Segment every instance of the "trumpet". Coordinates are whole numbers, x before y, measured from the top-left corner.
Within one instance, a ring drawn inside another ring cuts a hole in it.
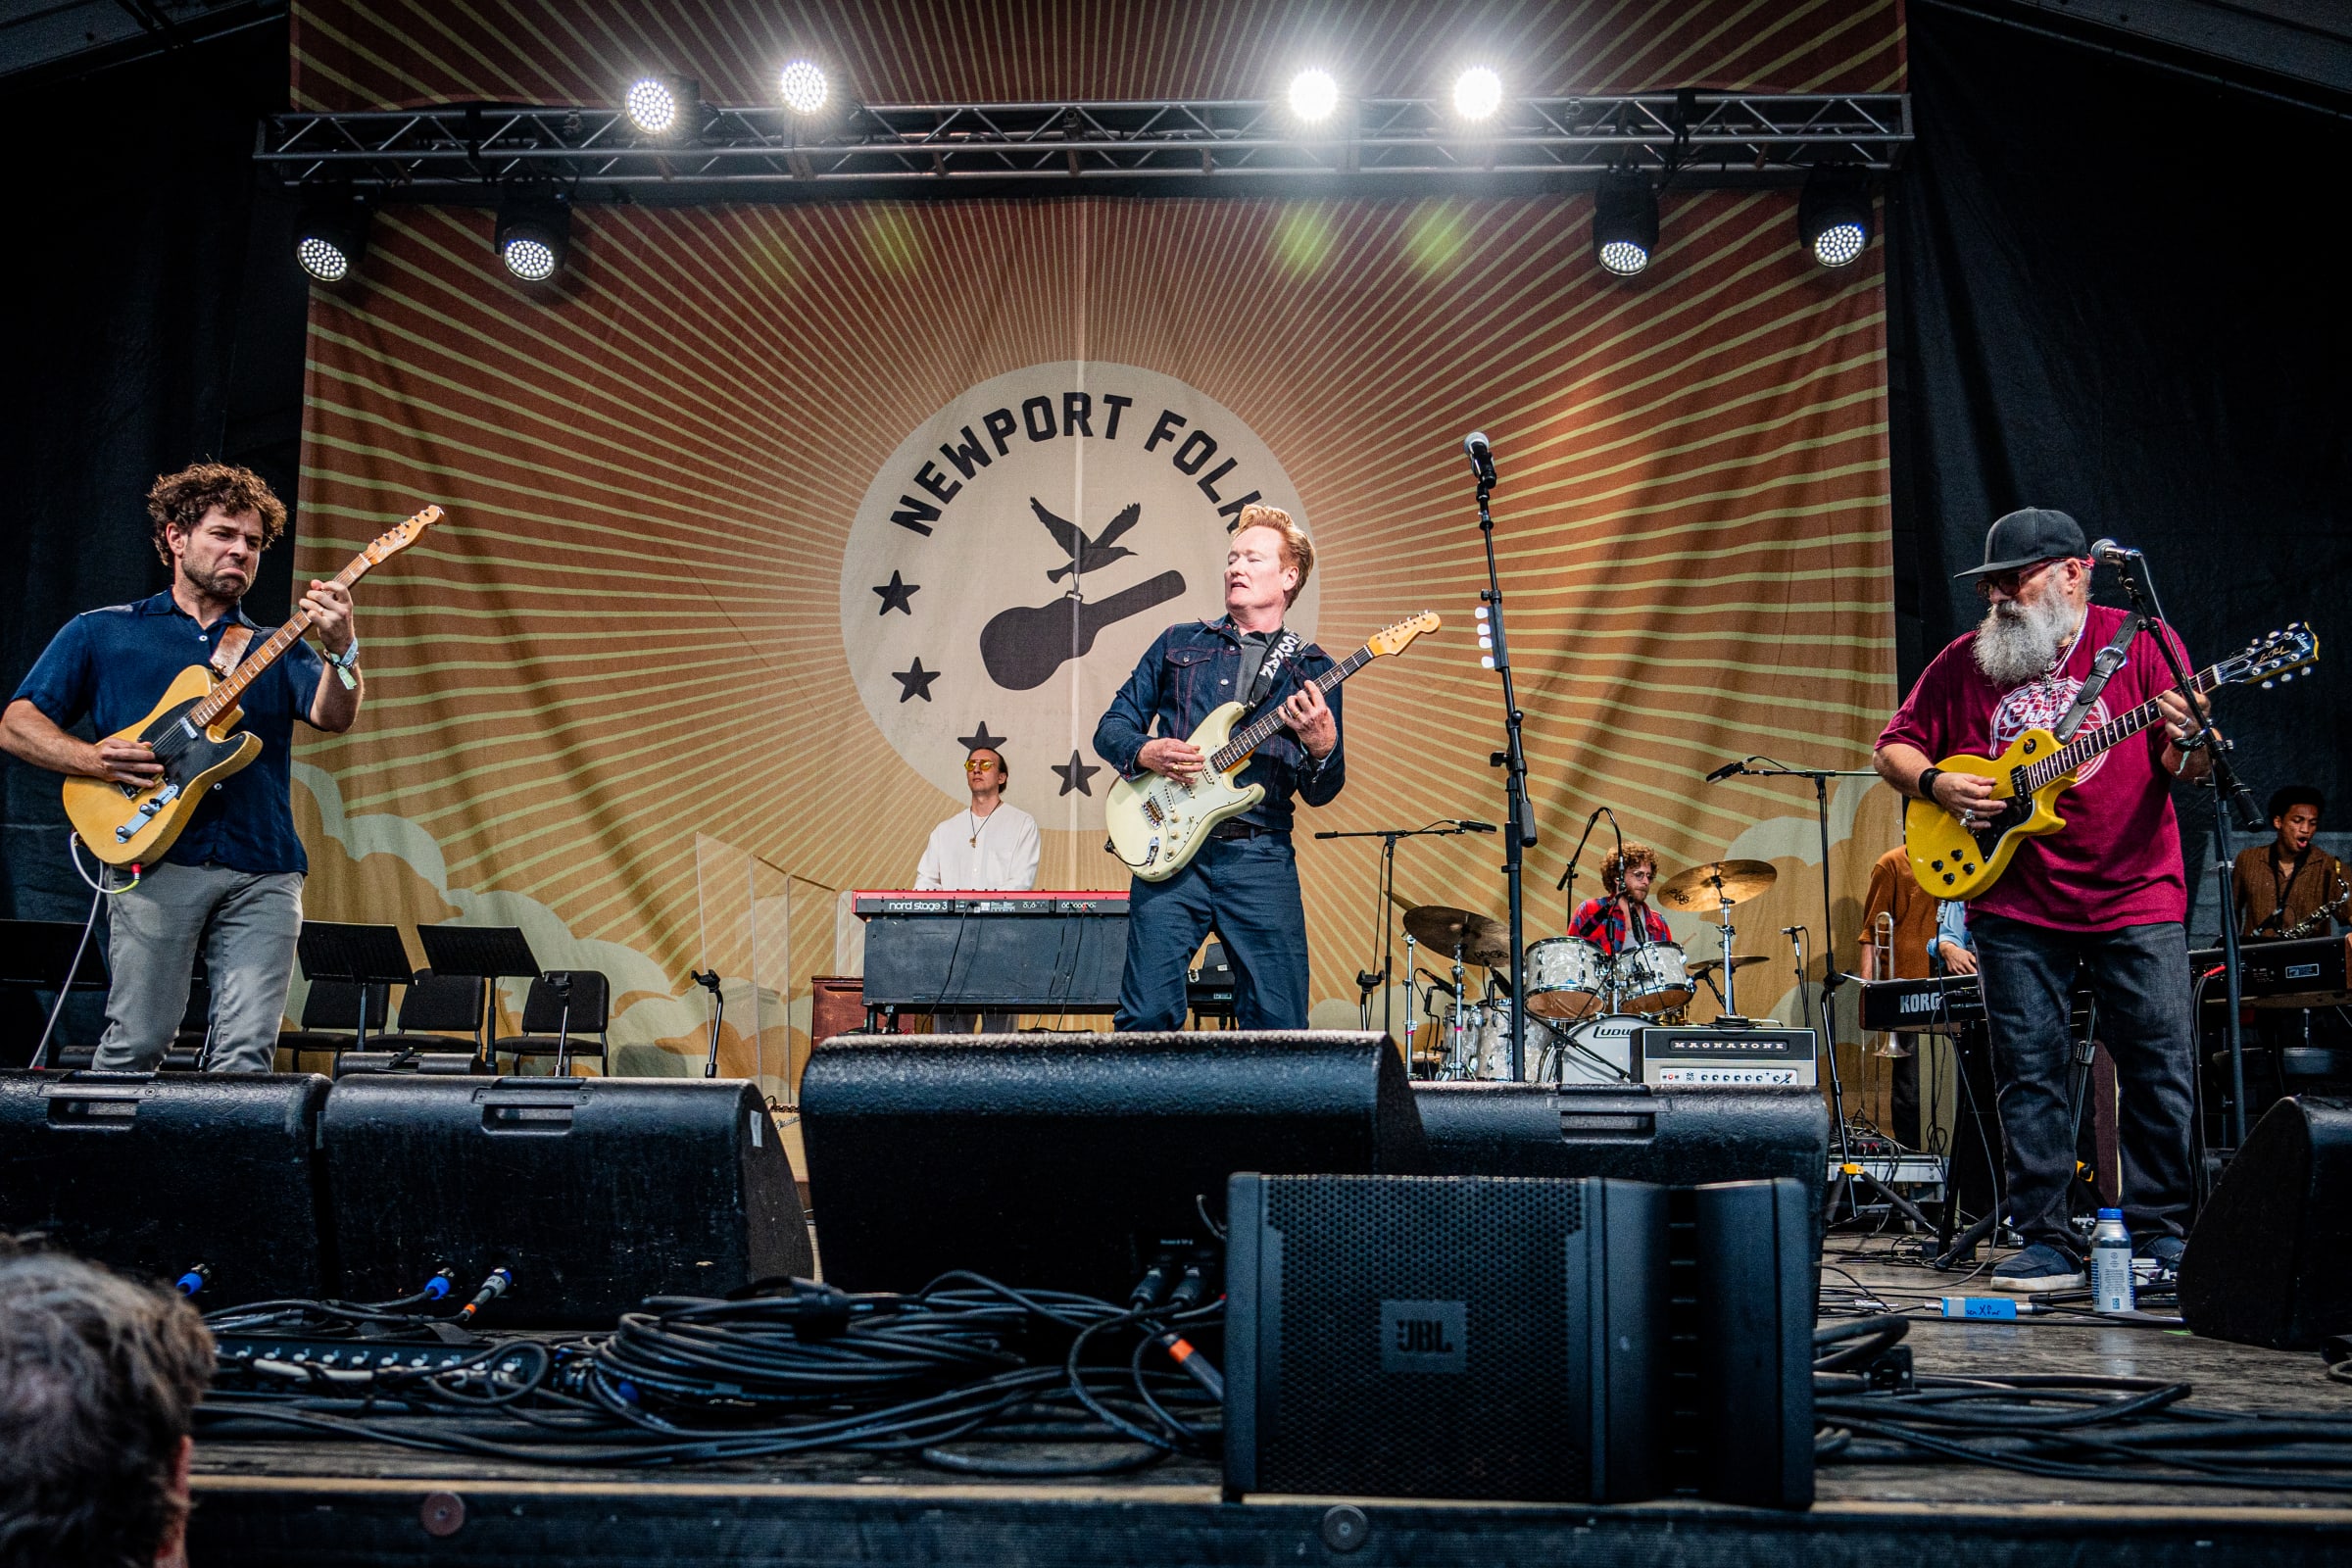
[[[1890,910],[1881,912],[1873,923],[1871,947],[1877,956],[1873,972],[1881,978],[1893,978],[1894,922],[1892,914]],[[1881,1042],[1872,1054],[1880,1057],[1898,1058],[1913,1055],[1913,1047],[1901,1036],[1889,1030],[1884,1033]]]

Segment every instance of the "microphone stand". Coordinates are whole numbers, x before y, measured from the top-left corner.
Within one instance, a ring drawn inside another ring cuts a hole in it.
[[[1494,480],[1492,464],[1473,460],[1476,499],[1489,583],[1479,596],[1490,609],[1493,664],[1501,681],[1505,719],[1506,749],[1491,754],[1490,765],[1504,768],[1506,801],[1503,870],[1507,885],[1512,1006],[1509,1039],[1511,1080],[1525,1082],[1524,900],[1523,895],[1524,851],[1537,845],[1538,837],[1528,795],[1522,732],[1524,714],[1516,702],[1504,628],[1504,605],[1497,572],[1489,501]]]
[[[1393,1035],[1393,987],[1388,984],[1393,974],[1394,919],[1387,912],[1395,897],[1395,857],[1397,840],[1418,836],[1457,836],[1473,831],[1452,821],[1447,825],[1432,824],[1423,828],[1345,831],[1317,831],[1313,836],[1317,841],[1379,837],[1383,842],[1375,905],[1382,931],[1375,944],[1381,961],[1377,974],[1369,970],[1358,972],[1359,989],[1364,993],[1367,1012],[1369,993],[1375,984],[1383,987],[1383,1032]]]
[[[704,1075],[707,1080],[716,1077],[721,1026],[723,1019],[724,1002],[719,973],[714,968],[710,971],[690,971],[691,978],[709,991],[713,999],[713,1008],[709,1031],[710,1043]]]

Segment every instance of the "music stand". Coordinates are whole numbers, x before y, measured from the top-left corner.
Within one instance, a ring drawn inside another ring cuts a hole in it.
[[[534,956],[521,929],[514,927],[473,927],[455,925],[420,926],[418,933],[434,975],[455,975],[480,978],[485,989],[480,1060],[495,1072],[495,1000],[492,989],[499,978],[538,978],[545,972]]]
[[[107,990],[111,980],[97,945],[83,941],[89,928],[74,921],[0,920],[0,988],[57,992],[58,996],[29,1066],[37,1068],[45,1064],[49,1040],[70,990]]]
[[[360,995],[353,1050],[367,1050],[371,989],[393,985],[412,986],[415,978],[397,925],[342,923],[305,920],[298,937],[298,957],[307,980],[355,984]]]

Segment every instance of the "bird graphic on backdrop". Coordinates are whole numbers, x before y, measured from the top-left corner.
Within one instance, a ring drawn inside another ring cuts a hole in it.
[[[1034,497],[1029,502],[1037,517],[1055,538],[1071,562],[1047,573],[1050,582],[1075,574],[1082,574],[1133,556],[1135,552],[1113,542],[1134,526],[1140,516],[1140,504],[1130,504],[1113,517],[1097,537],[1090,538],[1076,525],[1053,514]]]

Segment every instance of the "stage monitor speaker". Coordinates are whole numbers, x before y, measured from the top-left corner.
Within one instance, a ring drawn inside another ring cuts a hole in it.
[[[1156,1033],[984,1036],[840,1036],[817,1047],[802,1079],[803,1127],[827,1280],[853,1291],[913,1291],[951,1269],[972,1270],[1010,1284],[1122,1298],[1160,1252],[1211,1248],[1232,1172],[1420,1173],[1428,1168],[1419,1125],[1398,1052],[1379,1033],[1207,1031]]]
[[[1819,1260],[1819,1183],[1785,1178],[1701,1185],[1690,1194],[1674,1194],[1674,1206],[1690,1201],[1693,1222],[1690,1296],[1675,1307],[1690,1313],[1694,1332],[1687,1341],[1676,1335],[1675,1358],[1688,1362],[1691,1376],[1676,1381],[1690,1402],[1676,1411],[1678,1427],[1696,1442],[1696,1494],[1712,1501],[1783,1508],[1809,1508],[1814,1493],[1813,1338]]]
[[[514,1275],[495,1320],[520,1327],[606,1326],[652,1295],[716,1296],[768,1276],[813,1274],[813,1262],[793,1171],[756,1086],[742,1080],[466,1078],[377,1073],[337,1080],[321,1118],[344,1298],[372,1300],[406,1295],[444,1264],[457,1270],[466,1289],[500,1265]]]
[[[202,1263],[209,1277],[197,1299],[202,1308],[281,1298],[317,1298],[333,1291],[333,1265],[321,1242],[322,1179],[317,1157],[318,1123],[329,1080],[311,1074],[237,1075],[0,1072],[0,1232],[41,1231],[58,1247],[135,1276],[171,1282]]]
[[[1440,1174],[1566,1177],[1603,1176],[1675,1185],[1788,1177],[1819,1193],[1826,1182],[1830,1131],[1827,1107],[1817,1090],[1761,1088],[1715,1089],[1638,1086],[1559,1087],[1536,1084],[1463,1082],[1413,1085],[1434,1170]]]
[[[1661,1492],[1668,1282],[1664,1190],[1642,1183],[1442,1177],[1241,1176],[1232,1178],[1229,1202],[1224,1430],[1225,1487],[1229,1500],[1255,1492],[1585,1502],[1642,1499]]]
[[[2227,1167],[2195,1224],[2180,1265],[2179,1304],[2190,1329],[2208,1337],[2285,1349],[2313,1349],[2328,1335],[2352,1332],[2352,1100],[2306,1096],[2279,1101],[2264,1115]]]

